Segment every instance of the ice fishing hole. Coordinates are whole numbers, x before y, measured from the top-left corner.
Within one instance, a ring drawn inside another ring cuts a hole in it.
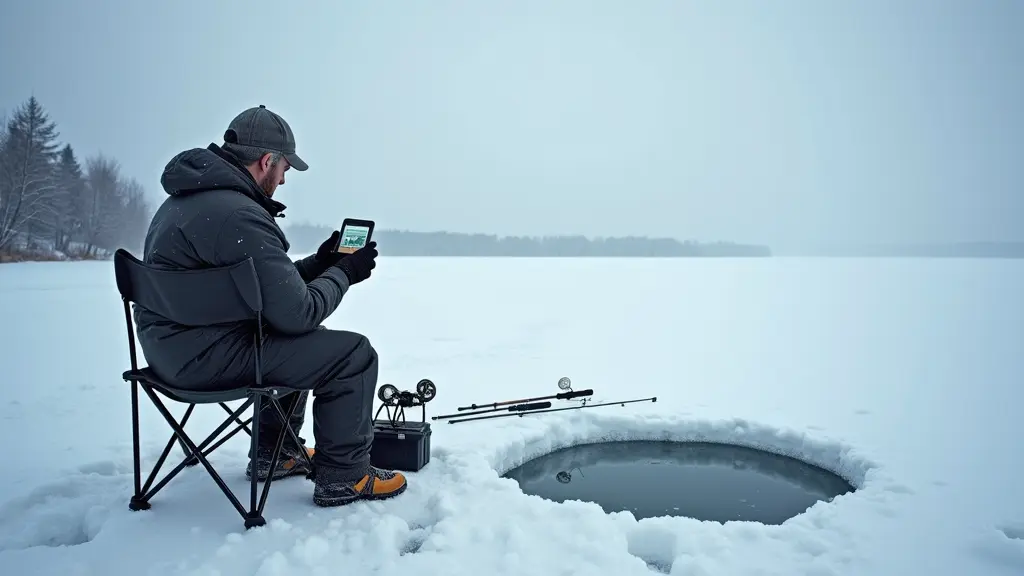
[[[531,460],[506,472],[502,477],[517,480],[523,492],[557,502],[578,500],[596,503],[607,512],[630,511],[637,519],[662,516],[680,516],[709,521],[750,521],[776,525],[804,512],[818,501],[831,501],[834,497],[854,491],[850,483],[834,473],[794,458],[751,448],[715,443],[651,441],[621,441],[581,445],[558,450]]]

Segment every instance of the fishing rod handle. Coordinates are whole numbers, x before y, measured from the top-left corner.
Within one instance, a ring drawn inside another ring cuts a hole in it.
[[[546,401],[544,402],[536,402],[524,404],[520,404],[512,406],[507,409],[510,412],[522,412],[541,409],[550,408],[552,403]]]
[[[586,390],[563,392],[565,393],[559,393],[555,395],[555,399],[570,399],[580,397],[589,396],[593,395],[593,389],[584,389]]]

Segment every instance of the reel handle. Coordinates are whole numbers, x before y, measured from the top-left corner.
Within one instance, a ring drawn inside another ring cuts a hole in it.
[[[556,394],[556,399],[571,399],[579,397],[589,396],[593,395],[593,389],[585,389],[587,390],[572,391]]]

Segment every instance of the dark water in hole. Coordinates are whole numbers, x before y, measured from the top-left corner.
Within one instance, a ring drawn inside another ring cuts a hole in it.
[[[719,444],[638,441],[600,443],[563,449],[535,459],[507,472],[503,477],[516,480],[524,492],[555,501],[580,500],[598,503],[606,512],[631,511],[635,517],[680,516],[720,522],[738,520],[777,524],[801,513],[818,501],[830,501],[834,496],[854,491],[846,481],[830,472],[795,459],[754,449]]]

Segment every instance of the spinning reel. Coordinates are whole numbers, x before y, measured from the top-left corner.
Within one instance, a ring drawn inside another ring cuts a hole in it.
[[[566,377],[561,377],[557,383],[558,389],[565,391],[557,397],[561,398],[568,399],[579,399],[578,401],[581,407],[587,405],[593,392],[592,390],[577,391],[573,391],[570,378]]]
[[[421,407],[423,415],[423,421],[425,421],[425,404],[433,399],[436,395],[436,386],[430,379],[422,379],[416,385],[416,392],[406,391],[400,391],[394,384],[385,384],[379,388],[377,395],[382,404],[375,414],[374,421],[382,409],[386,410],[389,421],[394,428],[406,423],[404,411],[406,408]],[[397,409],[392,414],[392,408]]]
[[[556,480],[560,483],[565,484],[572,482],[572,470],[577,470],[582,478],[584,477],[582,469],[578,467],[574,467],[573,469],[560,471],[555,475]]]

